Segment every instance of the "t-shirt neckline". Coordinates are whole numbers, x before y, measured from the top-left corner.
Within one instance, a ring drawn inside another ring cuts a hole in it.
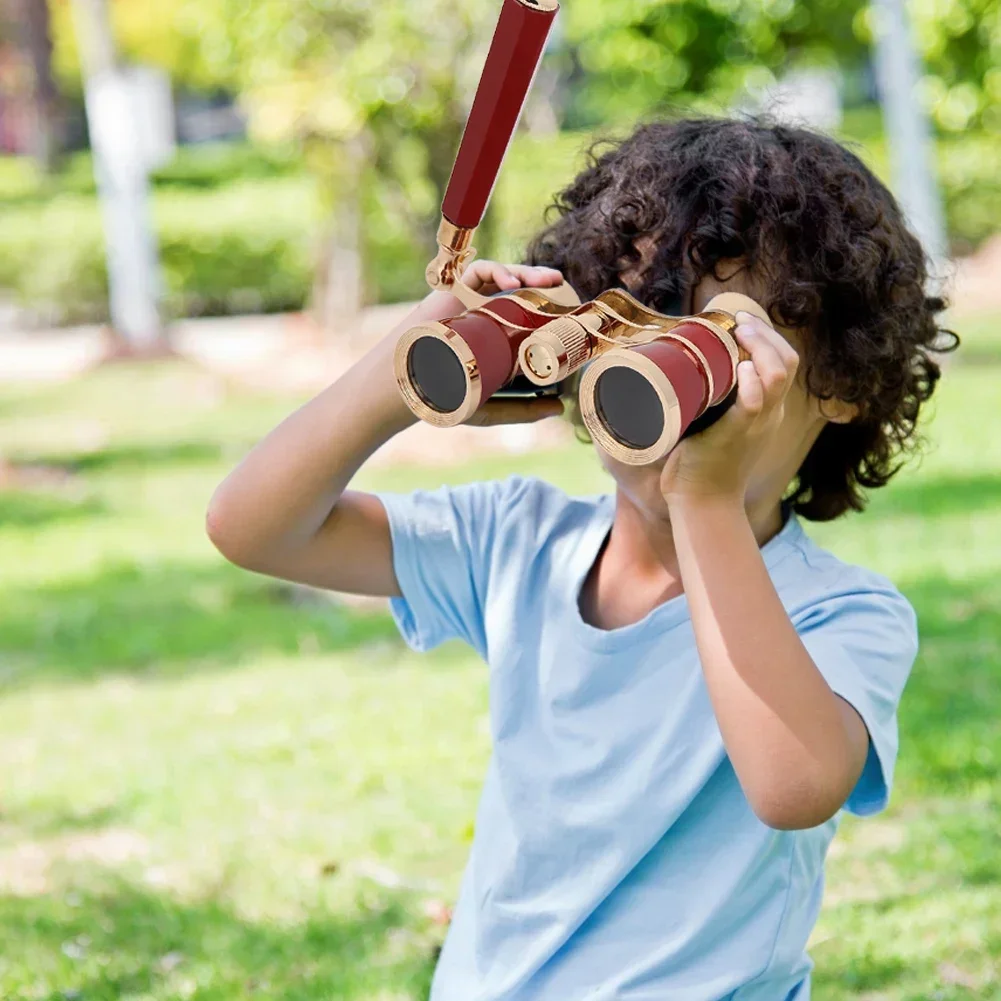
[[[614,521],[615,496],[606,494],[596,498],[592,517],[578,548],[573,573],[569,574],[568,615],[573,633],[580,642],[594,651],[617,652],[634,646],[636,642],[658,637],[690,620],[686,594],[675,596],[657,606],[635,623],[608,630],[591,625],[583,619],[580,608],[580,596],[584,583],[605,543]],[[783,526],[760,550],[769,572],[788,552],[803,532],[796,515],[790,512]]]

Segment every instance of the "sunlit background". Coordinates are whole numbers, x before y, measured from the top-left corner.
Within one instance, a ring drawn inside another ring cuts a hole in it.
[[[487,748],[485,669],[461,646],[418,658],[403,649],[380,603],[359,603],[262,580],[224,565],[203,537],[202,518],[211,489],[260,434],[348,366],[422,295],[441,199],[501,0],[0,0],[0,999],[270,999],[396,1001],[424,998],[466,855]],[[676,0],[566,0],[477,242],[481,255],[516,261],[556,190],[580,168],[587,143],[662,111],[767,112],[840,135],[899,193],[954,299],[948,322],[965,340],[949,363],[922,462],[873,499],[870,513],[812,531],[826,546],[892,576],[917,606],[924,646],[901,712],[902,752],[893,808],[876,820],[846,822],[831,859],[825,909],[813,943],[818,1001],[1001,999],[1001,437],[996,433],[1001,399],[1001,5],[998,0]],[[361,477],[365,486],[402,489],[520,473],[542,475],[575,492],[608,489],[589,449],[553,423],[495,431],[412,429],[384,449]]]

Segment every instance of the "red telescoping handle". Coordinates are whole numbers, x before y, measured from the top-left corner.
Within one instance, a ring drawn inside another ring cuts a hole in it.
[[[442,205],[442,213],[448,221],[459,227],[472,229],[478,226],[484,214],[506,151],[514,132],[558,8],[554,0],[504,0],[501,12]]]

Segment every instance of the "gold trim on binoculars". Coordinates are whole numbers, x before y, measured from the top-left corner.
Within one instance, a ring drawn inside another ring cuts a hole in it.
[[[536,330],[523,341],[519,350],[519,366],[528,380],[542,388],[562,381],[604,352],[617,347],[635,346],[663,336],[683,322],[696,322],[715,332],[732,330],[733,318],[720,311],[704,312],[695,316],[669,317],[645,306],[623,289],[613,289],[602,293],[593,300]],[[714,396],[711,368],[697,346],[690,343],[690,348],[704,364],[710,383],[710,399]],[[736,344],[726,337],[722,339],[736,366],[737,354]]]

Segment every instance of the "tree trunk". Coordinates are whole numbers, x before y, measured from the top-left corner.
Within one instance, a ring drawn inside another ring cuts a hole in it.
[[[55,167],[61,148],[60,99],[52,68],[52,44],[49,13],[47,0],[20,0],[22,36],[33,70],[32,103],[33,107],[32,154],[44,171],[51,172]]]
[[[906,6],[903,0],[877,0],[873,8],[875,15],[875,60],[883,119],[887,134],[895,191],[910,225],[932,260],[931,290],[939,294],[945,281],[949,252],[941,195],[936,181],[933,158],[934,150],[927,116],[916,96],[922,72],[920,57],[916,49]]]
[[[312,308],[317,325],[329,336],[350,342],[353,331],[357,329],[356,321],[365,303],[365,238],[363,212],[364,180],[369,158],[368,143],[365,136],[359,136],[345,143],[334,145],[324,143],[325,149],[314,151],[324,181],[329,209],[327,232],[321,249],[314,283]]]
[[[138,142],[132,84],[118,67],[107,0],[73,0],[77,26],[77,35],[85,77],[85,102],[105,233],[111,324],[122,355],[159,355],[168,351],[159,309],[162,290],[157,241],[150,212],[148,168]]]

